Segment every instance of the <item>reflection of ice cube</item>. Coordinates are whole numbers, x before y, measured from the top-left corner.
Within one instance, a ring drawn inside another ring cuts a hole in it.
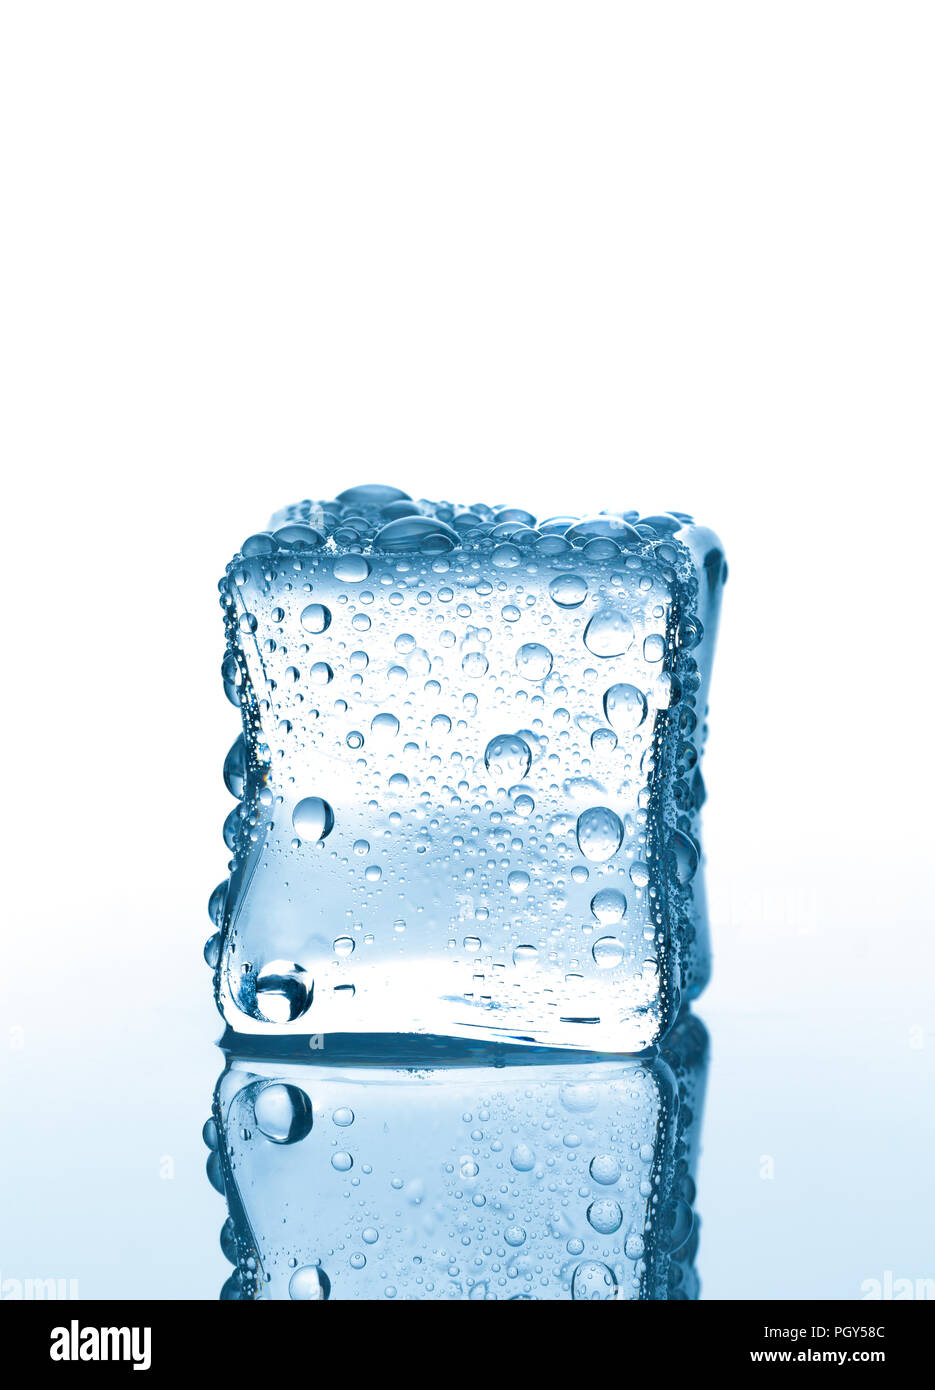
[[[515,1050],[511,1066],[456,1065],[413,1071],[403,1068],[230,1061],[216,1087],[214,1117],[206,1127],[212,1181],[227,1195],[230,1216],[222,1232],[222,1247],[235,1268],[222,1297],[281,1299],[647,1299],[696,1297],[694,1183],[708,1042],[701,1023],[687,1016],[671,1032],[663,1059],[515,1063],[538,1054]]]
[[[332,503],[300,505],[276,519],[277,530],[247,540],[220,585],[229,642],[222,670],[227,694],[241,709],[243,730],[225,764],[225,781],[239,802],[224,825],[232,872],[211,898],[217,932],[206,948],[220,1007],[233,1035],[274,1036],[295,1056],[331,1034],[419,1034],[599,1050],[638,1051],[659,1040],[708,976],[708,950],[699,868],[698,815],[704,794],[699,769],[713,638],[725,565],[716,539],[681,516],[564,518],[538,525],[526,511],[416,504],[392,489],[356,488]]]

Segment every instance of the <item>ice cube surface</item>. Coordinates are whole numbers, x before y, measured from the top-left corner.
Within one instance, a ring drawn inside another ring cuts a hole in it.
[[[242,722],[223,769],[235,805],[223,826],[231,870],[210,899],[215,932],[204,949],[231,1040],[275,1041],[282,1056],[307,1056],[353,1038],[416,1037],[635,1053],[663,1039],[684,1002],[702,989],[710,968],[698,825],[704,790],[700,770],[712,649],[726,565],[717,538],[682,513],[538,518],[524,508],[416,502],[395,488],[368,486],[287,508],[240,547],[219,585],[227,638],[221,678]]]

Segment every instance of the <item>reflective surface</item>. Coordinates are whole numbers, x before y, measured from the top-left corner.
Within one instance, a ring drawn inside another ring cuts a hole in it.
[[[673,1029],[663,1054],[651,1060],[570,1058],[532,1061],[519,1050],[508,1065],[473,1063],[418,1069],[395,1066],[294,1065],[230,1058],[217,1083],[212,1116],[204,1126],[209,1179],[226,1196],[230,1217],[222,1229],[221,1248],[236,1268],[221,1292],[226,1299],[573,1299],[578,1301],[689,1298],[697,1296],[698,1223],[692,1208],[707,1059],[707,1034],[698,1020],[687,1016]]]
[[[702,1298],[861,1298],[867,1281],[931,1276],[935,1231],[930,1192],[935,1126],[929,1101],[935,1080],[935,1027],[927,975],[903,964],[925,959],[930,934],[919,905],[917,928],[888,925],[887,952],[881,955],[876,928],[831,926],[820,898],[817,920],[753,910],[758,874],[742,893],[738,872],[737,920],[716,920],[717,969],[700,1009],[712,1040],[694,1210],[702,1222],[696,1265]],[[21,1288],[29,1278],[77,1280],[80,1297],[216,1298],[232,1270],[217,1241],[227,1207],[206,1179],[202,1130],[220,1066],[213,1007],[198,971],[181,972],[177,1001],[168,1009],[160,1002],[165,979],[171,977],[171,953],[165,945],[154,969],[145,932],[125,939],[125,956],[138,964],[139,988],[132,997],[84,949],[83,933],[74,931],[62,940],[50,989],[38,991],[26,963],[0,977],[6,1031],[0,1067],[0,1106],[6,1122],[0,1160],[0,1289]],[[727,899],[723,881],[711,883],[713,902]]]

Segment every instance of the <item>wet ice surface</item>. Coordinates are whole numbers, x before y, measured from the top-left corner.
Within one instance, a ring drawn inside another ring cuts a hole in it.
[[[392,488],[351,488],[333,502],[298,504],[243,544],[220,586],[229,643],[222,671],[227,696],[241,709],[244,732],[230,750],[223,775],[236,803],[224,826],[232,870],[212,896],[210,911],[217,930],[205,947],[224,1019],[238,1037],[277,1038],[296,1055],[340,1034],[420,1035],[632,1052],[655,1043],[708,978],[708,952],[699,834],[707,685],[725,561],[715,537],[682,514],[538,519],[523,509],[417,503]]]

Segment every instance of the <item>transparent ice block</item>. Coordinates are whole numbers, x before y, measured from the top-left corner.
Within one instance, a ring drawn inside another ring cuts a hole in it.
[[[243,723],[225,764],[225,780],[236,801],[223,829],[232,862],[209,907],[217,930],[205,948],[232,1048],[273,1040],[278,1056],[325,1052],[353,1035],[373,1050],[399,1035],[633,1053],[657,1043],[708,978],[709,951],[700,860],[701,757],[714,635],[726,566],[718,539],[683,514],[536,518],[521,509],[417,503],[392,488],[364,487],[288,509],[240,548],[219,585],[228,638],[222,679]]]

